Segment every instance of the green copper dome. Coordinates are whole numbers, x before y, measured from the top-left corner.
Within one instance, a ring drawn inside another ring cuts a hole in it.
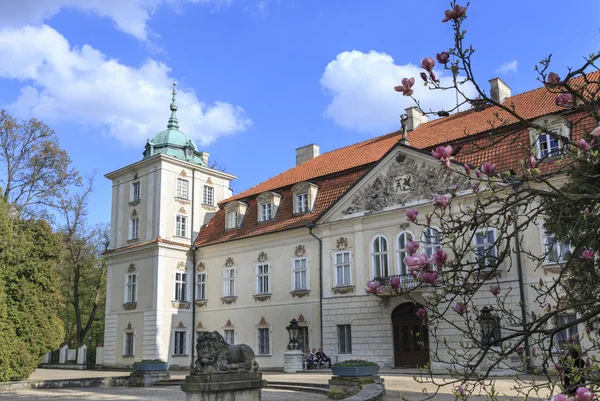
[[[173,92],[172,102],[170,106],[171,114],[167,125],[167,129],[158,133],[152,140],[148,140],[143,153],[144,159],[151,157],[157,154],[164,154],[203,166],[207,166],[202,160],[200,153],[194,141],[184,133],[179,130],[178,120],[176,114],[178,108],[176,104],[176,91],[174,82],[173,87]]]

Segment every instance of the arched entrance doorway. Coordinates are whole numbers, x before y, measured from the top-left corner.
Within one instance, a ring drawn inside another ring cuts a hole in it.
[[[396,307],[392,313],[393,340],[394,352],[394,363],[395,367],[409,367],[413,368],[425,366],[429,361],[429,343],[427,326],[423,325],[415,313],[422,306],[411,302],[402,304]]]

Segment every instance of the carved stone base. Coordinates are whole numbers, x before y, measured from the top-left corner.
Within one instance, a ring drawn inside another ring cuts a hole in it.
[[[303,369],[302,364],[302,360],[303,352],[299,350],[295,350],[291,351],[284,351],[284,373],[294,373],[298,371],[302,371]]]
[[[162,380],[168,380],[172,377],[169,371],[139,371],[135,370],[130,374],[129,383],[132,386],[143,387],[147,387],[151,386],[156,382]]]
[[[185,383],[181,385],[181,390],[186,393],[186,401],[261,401],[261,389],[266,387],[267,381],[262,379],[262,373],[256,372],[248,372],[246,373],[208,374],[190,375],[186,376]]]

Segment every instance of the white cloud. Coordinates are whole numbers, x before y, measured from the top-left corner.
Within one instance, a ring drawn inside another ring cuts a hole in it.
[[[502,74],[508,74],[506,73],[512,72],[516,73],[517,71],[518,65],[518,61],[514,59],[513,60],[505,62],[495,71]]]
[[[10,63],[0,63],[0,78],[17,79],[26,83],[16,101],[7,107],[16,114],[25,117],[34,116],[48,123],[54,121],[71,121],[99,128],[128,146],[143,147],[146,140],[165,128],[169,115],[170,92],[173,78],[167,65],[150,59],[137,67],[126,66],[88,45],[78,48],[72,48],[67,40],[58,32],[49,26],[44,25],[37,27],[28,26],[17,29],[8,28],[0,31],[0,60],[10,60]],[[181,130],[204,146],[221,136],[234,134],[247,128],[252,124],[241,107],[218,101],[212,104],[202,103],[191,88],[178,87],[178,114]]]
[[[437,111],[441,109],[449,110],[456,106],[456,96],[455,91],[428,90],[419,76],[422,69],[412,64],[399,65],[395,64],[393,58],[387,54],[374,51],[367,53],[354,50],[341,53],[327,66],[320,80],[322,87],[333,97],[324,114],[343,127],[371,133],[380,133],[400,128],[400,116],[404,109],[415,105],[412,99],[394,91],[394,86],[400,85],[403,78],[415,77],[414,94],[424,109]],[[441,70],[435,72],[442,85],[449,85],[452,79]],[[469,97],[475,92],[469,87],[464,89]]]

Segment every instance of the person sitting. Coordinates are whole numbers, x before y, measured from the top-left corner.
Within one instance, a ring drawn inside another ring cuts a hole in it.
[[[565,395],[568,397],[574,397],[577,389],[585,384],[585,380],[583,376],[583,370],[585,367],[585,363],[581,357],[578,350],[571,346],[564,354],[564,369],[562,373],[562,381]]]
[[[319,362],[320,367],[321,366],[325,366],[326,363],[329,369],[330,367],[331,369],[331,359],[324,353],[322,348],[319,348],[319,351],[315,354]]]
[[[317,360],[316,356],[312,353],[311,352],[310,348],[307,348],[305,353],[304,356],[305,361],[307,370],[308,369],[311,369],[311,367],[316,366],[317,362]]]

